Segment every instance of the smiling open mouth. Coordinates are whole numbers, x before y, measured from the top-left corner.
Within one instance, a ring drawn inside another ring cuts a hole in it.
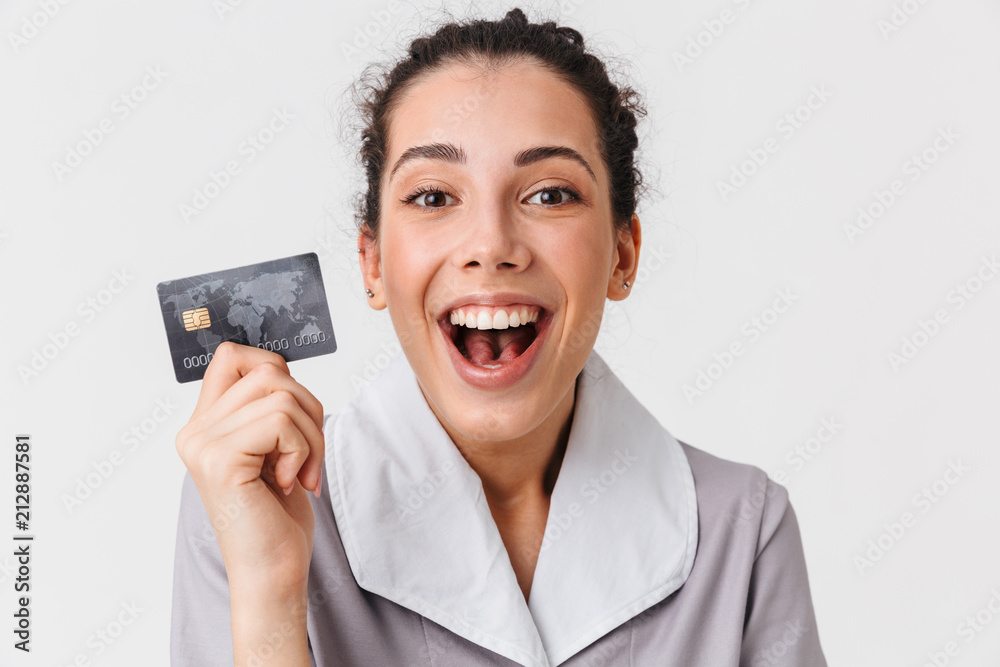
[[[450,324],[446,322],[448,337],[465,359],[478,366],[490,369],[500,368],[523,354],[537,337],[538,333],[536,322],[543,314],[538,307],[501,308],[456,309],[449,314]]]

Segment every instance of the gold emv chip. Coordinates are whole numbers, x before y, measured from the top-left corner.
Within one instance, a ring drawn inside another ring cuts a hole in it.
[[[211,324],[208,308],[199,308],[182,312],[182,320],[187,331],[193,331],[209,327]]]

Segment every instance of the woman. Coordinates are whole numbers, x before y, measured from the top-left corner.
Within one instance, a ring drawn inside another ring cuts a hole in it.
[[[518,8],[499,21],[451,24],[411,44],[407,57],[367,90],[362,154],[369,190],[360,203],[358,249],[366,294],[373,309],[387,308],[404,352],[337,415],[329,415],[275,353],[224,343],[208,367],[195,412],[176,440],[186,468],[177,546],[171,651],[175,665],[236,665],[823,665],[796,519],[785,492],[758,468],[718,459],[676,440],[646,411],[593,350],[606,298],[624,300],[636,275],[642,234],[634,203],[642,179],[634,164],[636,117],[642,113],[633,90],[615,87],[574,29],[530,22]]]

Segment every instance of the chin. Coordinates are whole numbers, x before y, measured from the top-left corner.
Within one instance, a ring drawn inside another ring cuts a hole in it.
[[[462,416],[454,419],[453,415],[446,415],[452,427],[470,439],[487,442],[500,442],[515,439],[523,436],[532,430],[532,426],[527,418],[532,416],[529,411],[518,406],[511,406],[506,410],[498,410],[495,405],[489,410],[484,410],[479,406],[478,414],[469,416],[477,410],[465,410],[458,408]],[[514,416],[509,418],[508,414]]]

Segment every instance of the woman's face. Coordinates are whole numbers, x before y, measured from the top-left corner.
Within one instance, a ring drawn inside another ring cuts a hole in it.
[[[426,398],[448,432],[481,441],[509,440],[529,434],[572,402],[574,383],[597,338],[606,298],[624,299],[623,281],[633,281],[639,244],[638,220],[633,218],[633,234],[620,237],[613,230],[607,173],[599,152],[597,130],[585,101],[573,88],[534,62],[523,60],[494,72],[452,63],[422,77],[409,89],[391,117],[381,199],[380,235],[376,246],[359,237],[366,283],[377,295],[368,301],[377,309],[387,305],[398,337]]]

